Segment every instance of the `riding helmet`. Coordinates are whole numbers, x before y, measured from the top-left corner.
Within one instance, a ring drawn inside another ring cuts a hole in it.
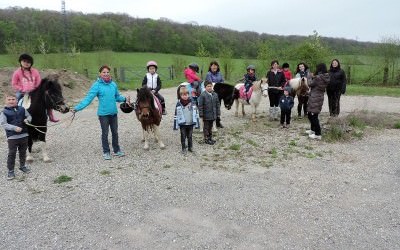
[[[190,63],[192,64],[189,64],[189,68],[190,68],[196,72],[198,73],[199,72],[199,68],[198,64],[194,63]]]
[[[150,61],[148,62],[147,63],[147,67],[146,65],[148,71],[149,69],[150,66],[154,66],[157,71],[158,66],[156,62],[154,61]]]
[[[126,113],[130,113],[134,110],[133,106],[130,105],[126,102],[124,102],[120,104],[120,108],[122,112]]]
[[[18,61],[19,63],[23,60],[25,60],[31,63],[31,67],[32,66],[34,61],[33,60],[32,56],[29,55],[29,54],[23,53],[25,54],[21,54]]]
[[[249,65],[249,67],[248,65],[246,69],[248,70],[246,71],[253,70],[255,71],[255,66],[253,65]]]

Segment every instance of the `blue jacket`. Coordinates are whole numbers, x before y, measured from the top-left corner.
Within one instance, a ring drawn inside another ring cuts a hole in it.
[[[292,96],[288,96],[282,95],[279,102],[279,107],[280,105],[281,110],[288,111],[292,109],[294,105],[294,100]]]
[[[31,117],[29,113],[24,108],[20,106],[15,106],[17,107],[5,107],[3,111],[0,115],[0,123],[5,129],[7,138],[10,139],[17,139],[21,138],[26,137],[28,136],[26,123],[25,125],[24,120],[28,119],[29,123],[31,121]],[[16,126],[22,128],[22,131],[18,132],[15,131]]]
[[[109,115],[113,115],[118,113],[116,102],[123,102],[127,99],[119,93],[116,83],[112,81],[108,83],[104,82],[102,78],[98,78],[96,82],[93,83],[86,96],[79,104],[75,106],[74,110],[78,111],[82,110],[88,106],[93,100],[96,96],[98,98],[99,102],[97,113],[97,115],[102,116]]]
[[[217,83],[223,83],[224,81],[222,74],[219,71],[214,73],[210,71],[209,71],[206,76],[205,80],[210,82]]]
[[[181,125],[186,123],[186,121],[183,112],[183,105],[182,105],[179,100],[176,105],[173,130],[177,130],[180,126]],[[197,106],[192,103],[187,104],[190,105],[190,109],[192,112],[192,116],[193,124],[191,124],[195,126],[195,128],[199,128],[199,115],[198,111]]]

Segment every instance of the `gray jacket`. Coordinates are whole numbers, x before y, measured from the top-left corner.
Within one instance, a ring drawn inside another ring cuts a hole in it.
[[[199,116],[204,120],[216,120],[220,115],[220,103],[218,97],[218,96],[215,92],[209,93],[207,91],[203,91],[198,99]]]
[[[309,84],[310,89],[311,87],[310,98],[309,96],[307,111],[313,113],[318,114],[321,112],[324,100],[324,94],[327,86],[328,86],[330,79],[330,77],[328,73],[324,73],[326,74],[320,74],[315,76],[311,82]]]

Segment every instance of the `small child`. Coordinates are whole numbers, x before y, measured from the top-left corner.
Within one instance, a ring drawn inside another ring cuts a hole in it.
[[[187,82],[191,84],[192,91],[191,96],[192,100],[197,101],[197,97],[200,95],[201,91],[200,87],[201,81],[200,77],[196,74],[199,72],[199,67],[197,63],[192,63],[187,66],[189,67],[184,70],[185,79],[186,77]]]
[[[291,109],[292,109],[294,105],[294,101],[293,97],[289,95],[290,90],[291,91],[290,87],[285,87],[284,91],[284,95],[282,95],[280,99],[279,104],[281,111],[281,115],[280,124],[282,127],[283,128],[289,128],[290,124],[291,116]]]
[[[33,91],[38,88],[41,82],[41,78],[38,70],[32,67],[33,63],[33,57],[28,54],[21,54],[18,60],[20,64],[20,68],[14,71],[11,82],[12,87],[16,92],[17,104],[20,99],[22,99],[26,93],[27,94]],[[48,108],[47,113],[50,121],[55,122],[59,121],[53,114],[53,110]]]
[[[286,80],[286,84],[288,84],[289,80],[293,79],[292,78],[292,73],[291,73],[289,64],[285,62],[285,63],[282,64],[282,70]]]
[[[204,136],[204,141],[206,144],[213,145],[216,141],[212,139],[212,129],[214,120],[220,117],[220,105],[219,101],[218,96],[213,90],[213,84],[207,80],[205,83],[205,90],[200,96],[198,100],[199,114],[203,120],[204,126],[203,130]]]
[[[96,96],[98,99],[98,106],[97,113],[100,123],[102,133],[101,137],[104,160],[111,160],[110,147],[109,148],[108,133],[111,129],[112,139],[112,145],[114,153],[113,156],[122,157],[126,154],[120,149],[118,137],[118,120],[116,102],[129,102],[130,98],[120,95],[116,82],[113,81],[110,75],[110,66],[104,65],[99,68],[99,77],[92,85],[84,99],[71,110],[74,113],[82,110],[88,106]]]
[[[253,65],[249,65],[247,68],[247,72],[244,76],[244,81],[246,93],[247,93],[253,84],[253,82],[257,80],[255,73],[255,66]]]
[[[149,61],[147,64],[147,68],[148,74],[147,72],[142,82],[142,87],[147,86],[159,100],[162,107],[162,114],[166,116],[165,100],[163,96],[158,92],[161,88],[161,81],[159,76],[156,72],[158,67],[157,63],[154,61]]]
[[[180,129],[181,139],[182,153],[186,155],[188,149],[189,152],[193,152],[193,144],[192,140],[193,126],[195,126],[195,128],[199,128],[199,120],[198,111],[196,106],[189,97],[189,91],[185,87],[181,87],[179,91],[180,98],[176,104],[174,122],[174,130]],[[187,139],[187,148],[186,145],[186,137]]]
[[[20,170],[25,173],[30,172],[30,169],[25,165],[26,157],[26,153],[28,146],[28,136],[27,127],[25,123],[30,122],[32,118],[28,112],[22,107],[17,105],[17,99],[15,94],[7,93],[5,96],[5,107],[0,114],[0,123],[3,127],[5,129],[8,142],[8,148],[9,148],[7,161],[8,175],[7,179],[11,180],[15,178],[14,167],[15,169],[16,152],[19,151]]]

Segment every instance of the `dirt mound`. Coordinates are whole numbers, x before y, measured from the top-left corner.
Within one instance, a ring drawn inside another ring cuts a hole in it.
[[[90,79],[83,75],[70,71],[66,70],[46,69],[42,70],[41,68],[40,73],[42,79],[50,75],[56,75],[58,78],[60,83],[63,87],[63,94],[68,102],[75,102],[83,96],[92,83],[94,79]],[[5,92],[11,90],[11,78],[15,68],[2,68],[0,71],[0,98],[2,98]]]

